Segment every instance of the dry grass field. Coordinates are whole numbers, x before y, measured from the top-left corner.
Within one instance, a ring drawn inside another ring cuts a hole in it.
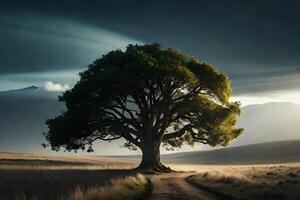
[[[149,195],[151,185],[144,176],[139,174],[131,169],[137,166],[139,161],[137,157],[107,157],[85,156],[52,156],[39,154],[17,153],[0,153],[0,200],[81,200],[85,199],[89,200],[98,199],[143,199],[145,194]],[[214,193],[220,193],[228,199],[250,200],[275,200],[280,199],[291,200],[295,200],[299,199],[300,193],[300,163],[245,165],[212,164],[210,165],[198,164],[194,165],[174,164],[166,162],[167,165],[176,170],[193,172],[194,175],[188,179],[192,183],[201,188],[205,188]]]
[[[0,153],[0,200],[33,200],[37,199],[46,200],[73,200],[91,199],[100,194],[105,199],[103,194],[109,194],[111,193],[120,195],[125,194],[130,196],[122,199],[126,199],[133,195],[140,197],[146,188],[147,182],[142,178],[130,169],[136,167],[136,162],[125,159],[110,157],[74,156],[51,156],[39,154],[17,153]],[[120,186],[128,185],[129,187],[122,187],[127,191],[119,190]],[[109,195],[109,199],[113,199],[113,195]],[[135,187],[138,185],[142,187]]]
[[[255,165],[246,165],[224,166],[197,166],[199,167],[186,166],[186,169],[197,169],[197,174],[190,177],[188,181],[205,190],[215,193],[219,193],[227,199],[240,200],[300,200],[300,163],[287,163],[289,164]]]
[[[58,155],[59,156],[52,155],[32,153],[26,153],[4,152],[0,152],[0,169],[44,169],[42,168],[49,169],[130,169],[136,167],[138,164],[138,160],[134,161],[125,157],[111,157],[85,156],[73,155],[68,156],[64,156]]]

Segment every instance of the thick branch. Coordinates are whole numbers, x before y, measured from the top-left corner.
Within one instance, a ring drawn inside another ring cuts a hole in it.
[[[167,134],[166,133],[163,137],[163,141],[175,138],[181,137],[187,132],[185,131],[189,131],[191,130],[193,126],[190,124],[186,125],[184,127],[177,131]]]

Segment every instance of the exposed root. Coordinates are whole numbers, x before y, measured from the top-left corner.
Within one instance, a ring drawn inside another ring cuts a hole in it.
[[[159,164],[152,165],[148,165],[146,166],[141,164],[137,169],[139,171],[141,171],[153,173],[166,173],[173,172],[173,170],[169,167],[167,167],[161,163],[157,163]]]

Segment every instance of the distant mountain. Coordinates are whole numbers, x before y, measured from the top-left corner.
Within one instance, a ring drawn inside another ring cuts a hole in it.
[[[59,93],[52,92],[48,92],[41,88],[34,86],[23,88],[23,89],[0,92],[0,150],[15,151],[37,151],[41,150],[41,144],[44,140],[42,132],[46,130],[45,121],[50,118],[60,113],[64,109],[64,105],[56,100]]]
[[[6,91],[0,91],[0,98],[17,98],[21,97],[36,98],[44,98],[56,100],[61,93],[59,92],[53,92],[45,91],[44,88],[35,86],[31,86],[23,88],[19,89],[15,89]]]
[[[38,87],[33,85],[31,86],[19,89],[14,89],[6,91],[3,91],[7,93],[12,92],[18,92],[22,91],[35,90],[40,88]]]
[[[289,141],[281,141],[264,143],[248,145],[236,147],[229,147],[215,150],[199,151],[179,153],[170,154],[161,156],[164,162],[179,164],[270,164],[288,162],[300,162],[300,140]]]
[[[272,141],[300,139],[300,105],[293,103],[287,102],[283,102],[277,103],[273,102],[269,103],[257,105],[250,105],[242,108],[242,114],[239,118],[238,126],[245,128],[245,132],[238,138],[233,143],[233,145],[241,145]]]
[[[7,93],[8,92],[16,92],[30,90],[36,90],[40,88],[34,85],[31,86],[19,89],[14,89],[5,91],[3,91]]]

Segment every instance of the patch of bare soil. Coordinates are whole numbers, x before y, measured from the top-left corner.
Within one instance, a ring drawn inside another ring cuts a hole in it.
[[[171,200],[169,199],[176,200],[219,200],[217,197],[204,191],[198,189],[189,184],[186,180],[186,178],[192,175],[192,173],[178,173],[174,172],[172,173],[160,174],[151,176],[151,180],[153,185],[153,190],[151,200]]]

